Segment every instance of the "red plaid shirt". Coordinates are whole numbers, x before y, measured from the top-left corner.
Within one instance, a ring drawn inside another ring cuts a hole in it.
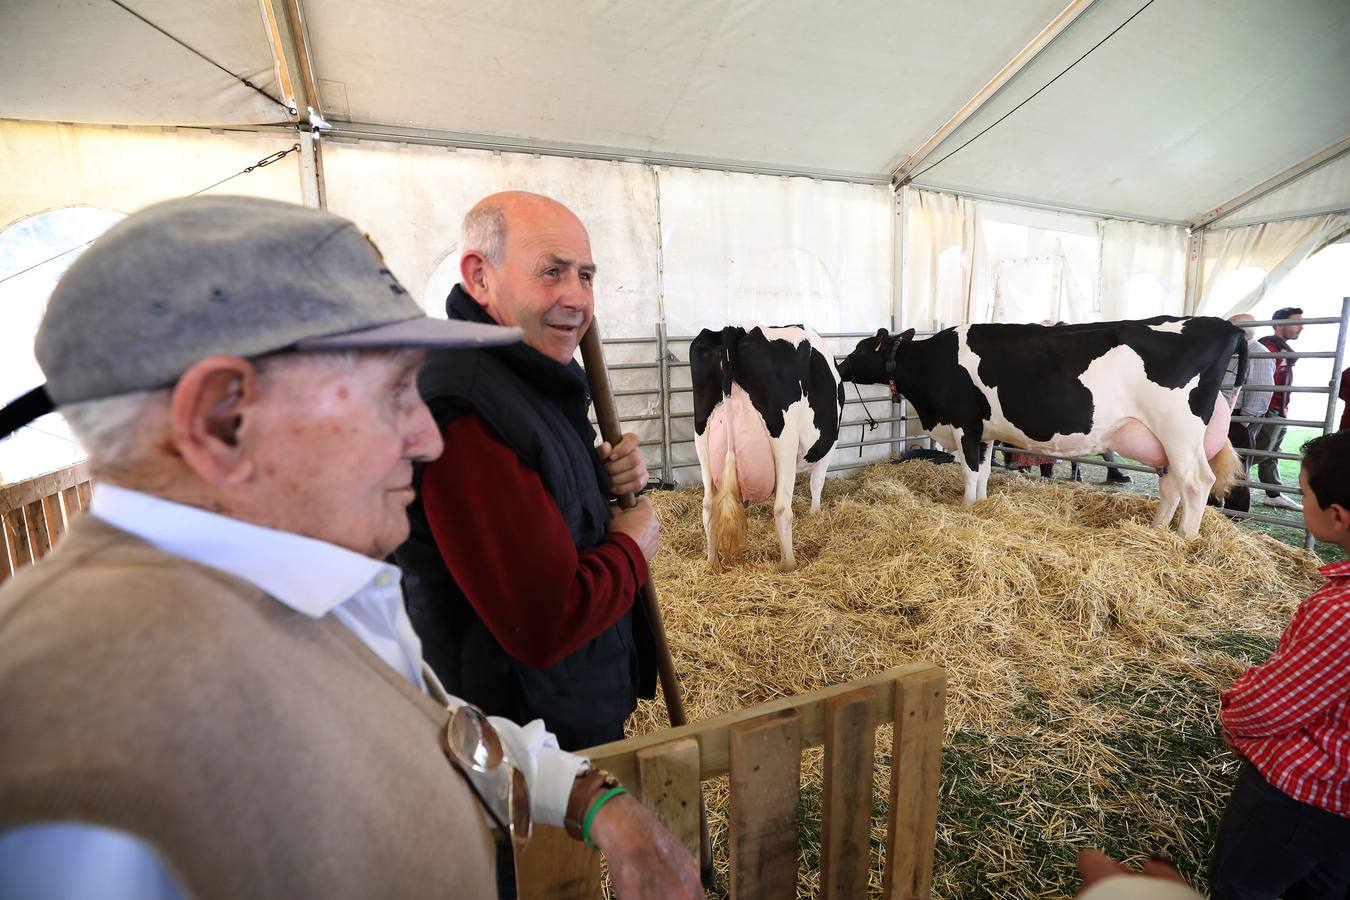
[[[1320,571],[1329,581],[1301,603],[1269,661],[1247,669],[1221,697],[1220,721],[1239,749],[1268,782],[1295,799],[1350,818],[1350,560],[1322,567]]]

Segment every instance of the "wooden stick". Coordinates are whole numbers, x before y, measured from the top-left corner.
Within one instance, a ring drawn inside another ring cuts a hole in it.
[[[622,433],[603,350],[598,319],[593,319],[579,346],[602,439],[614,447],[622,441]],[[672,726],[679,727],[688,724],[660,609],[659,599],[650,576],[640,592],[653,633],[656,649],[660,684]],[[712,852],[708,834],[706,806],[703,802],[700,789],[701,876],[705,885],[713,886]],[[618,496],[619,507],[629,509],[636,504],[636,495],[630,492]]]

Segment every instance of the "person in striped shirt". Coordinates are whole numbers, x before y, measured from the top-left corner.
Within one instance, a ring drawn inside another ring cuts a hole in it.
[[[1350,897],[1350,560],[1321,567],[1328,582],[1301,603],[1268,661],[1245,671],[1221,697],[1220,721],[1226,745],[1243,760],[1237,782],[1218,828],[1210,872],[1213,900],[1239,900]],[[1304,519],[1310,534],[1350,552],[1350,432],[1341,431],[1306,443],[1300,481],[1304,494]]]

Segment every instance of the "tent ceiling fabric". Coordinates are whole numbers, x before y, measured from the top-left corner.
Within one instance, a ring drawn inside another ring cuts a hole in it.
[[[334,118],[533,140],[552,145],[590,145],[811,170],[881,174],[897,151],[920,144],[1059,13],[1067,0],[1022,0],[1015,4],[976,0],[880,0],[827,4],[810,0],[587,2],[548,4],[523,0],[485,4],[453,0],[392,5],[382,0],[305,0],[310,37],[325,107]]]
[[[918,147],[1059,14],[1070,0],[877,0],[824,4],[801,0],[716,0],[547,3],[531,0],[473,4],[458,0],[301,0],[324,113],[332,121],[406,127],[559,149],[599,148],[646,157],[875,180],[890,175],[888,163]],[[1173,222],[1189,221],[1350,134],[1350,3],[1345,0],[1157,0],[1071,71],[964,150],[924,171],[1061,72],[1149,0],[1099,0],[917,168],[916,185]],[[286,111],[119,7],[113,0],[0,0],[0,118],[133,125],[259,125],[290,121]],[[275,64],[258,0],[120,0],[229,70],[277,95]],[[1334,187],[1335,196],[1301,197],[1296,206],[1324,208],[1350,203],[1343,181],[1324,174],[1315,183]]]
[[[1158,0],[1065,76],[974,143],[915,179],[920,185],[1052,201],[1080,208],[1119,211],[1184,222],[1350,134],[1350,3],[1337,0]],[[1100,0],[1052,46],[946,142],[924,165],[935,163],[1043,85],[1143,5],[1143,0]]]
[[[0,7],[0,118],[103,124],[216,125],[289,122],[288,112],[108,0],[4,0]],[[191,4],[183,0],[126,0],[127,6],[225,67],[277,97],[274,64],[257,0],[216,0]]]

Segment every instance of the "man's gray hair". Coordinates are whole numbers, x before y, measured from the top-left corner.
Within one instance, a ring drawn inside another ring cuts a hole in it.
[[[95,469],[115,469],[130,463],[141,455],[142,445],[147,437],[153,437],[155,429],[165,427],[151,420],[159,415],[166,423],[171,392],[168,388],[129,393],[64,405],[58,409],[88,454]]]
[[[503,206],[495,204],[478,205],[467,214],[462,224],[459,248],[461,258],[466,251],[478,251],[494,268],[501,265],[505,260],[506,218]]]
[[[161,388],[63,405],[59,409],[87,453],[95,469],[106,474],[142,461],[147,450],[146,444],[168,428],[168,417],[172,388]],[[407,349],[389,348],[372,350],[347,350],[312,352],[283,351],[254,359],[254,364],[261,377],[275,377],[301,366],[323,367],[339,372],[351,371],[362,358],[390,358],[415,352]]]

